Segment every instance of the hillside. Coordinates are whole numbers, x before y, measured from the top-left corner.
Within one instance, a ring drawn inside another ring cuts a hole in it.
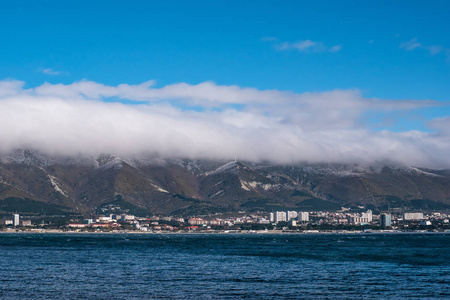
[[[280,166],[233,161],[196,161],[176,159],[163,160],[150,157],[127,159],[106,155],[94,158],[53,157],[28,150],[19,150],[7,155],[2,155],[0,165],[0,213],[7,214],[12,212],[42,214],[68,214],[73,213],[86,215],[117,210],[143,215],[163,214],[188,215],[243,211],[268,211],[285,209],[296,210],[334,210],[344,206],[365,205],[373,209],[384,209],[391,208],[445,210],[450,208],[450,170],[431,170],[388,163],[380,163],[368,166],[335,164],[300,164],[289,166]]]

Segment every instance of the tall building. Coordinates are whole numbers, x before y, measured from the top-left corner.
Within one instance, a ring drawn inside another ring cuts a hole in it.
[[[19,226],[20,224],[20,218],[19,214],[13,214],[13,226]]]
[[[295,219],[297,216],[298,215],[296,211],[287,211],[287,221],[292,220],[290,219]]]
[[[367,210],[367,211],[361,214],[361,218],[365,220],[368,223],[372,222],[373,216],[373,214],[371,210]]]
[[[298,215],[298,221],[301,222],[309,222],[309,212],[299,212]]]
[[[380,217],[380,225],[383,227],[390,227],[391,225],[391,215],[389,214],[381,214]]]
[[[286,218],[286,212],[282,211],[277,211],[275,215],[275,222],[283,222],[287,221]]]
[[[360,216],[356,215],[352,215],[347,217],[348,219],[348,223],[354,225],[360,224],[362,223],[361,218]]]
[[[275,220],[275,216],[273,212],[270,212],[268,215],[268,219],[270,222],[274,222]]]

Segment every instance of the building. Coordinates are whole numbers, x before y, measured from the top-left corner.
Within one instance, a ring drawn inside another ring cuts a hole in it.
[[[20,218],[19,214],[13,214],[13,226],[19,226],[20,224]]]
[[[366,216],[360,216],[359,218],[359,222],[361,225],[365,225],[369,223],[369,218]],[[364,215],[363,213],[362,215]]]
[[[275,214],[275,222],[285,222],[287,221],[286,216],[286,212],[282,211],[277,211]]]
[[[371,221],[372,223],[373,215],[371,210],[366,211],[368,212],[359,213],[361,214],[347,215],[347,217],[348,223],[354,225],[365,225],[370,223]]]
[[[275,216],[273,212],[270,212],[268,215],[268,219],[270,222],[274,222],[275,220]]]
[[[298,214],[296,211],[287,211],[287,221],[289,221],[289,220],[297,218]]]
[[[371,210],[367,210],[367,211],[361,214],[361,218],[368,223],[372,222],[373,216],[373,214]],[[361,222],[364,223],[366,222]]]
[[[112,222],[113,220],[111,216],[111,215],[109,216],[99,216],[99,218],[95,221],[98,223],[103,223]]]
[[[21,225],[24,226],[32,226],[31,220],[22,220]]]
[[[403,216],[403,220],[419,220],[423,219],[423,213],[419,213],[418,212],[414,213],[404,213]]]
[[[111,224],[109,223],[93,223],[89,225],[90,227],[95,228],[106,228],[111,226]],[[82,224],[86,226],[88,225],[84,224]]]
[[[346,218],[348,218],[348,223],[354,225],[360,224],[361,222],[361,218],[359,216],[355,215],[350,215]]]
[[[380,225],[383,227],[390,227],[391,225],[391,215],[389,214],[381,214],[380,217]]]
[[[270,220],[261,218],[262,219],[259,219],[257,223],[262,224],[269,224],[272,222]]]
[[[140,225],[138,221],[134,221],[132,225],[133,225],[134,228],[139,229],[140,229],[141,226]]]
[[[217,220],[210,220],[209,223],[211,225],[222,225],[223,223],[223,221],[221,220],[215,219]]]
[[[122,222],[123,221],[131,221],[135,220],[135,216],[133,215],[121,215]]]
[[[86,224],[78,223],[71,223],[67,224],[67,227],[76,228],[83,228],[87,226]]]
[[[301,222],[309,222],[309,212],[299,212],[298,215],[298,221]]]
[[[201,219],[203,218],[190,218],[188,221],[189,224],[192,225],[201,225],[205,224],[206,226],[207,222],[208,221]]]

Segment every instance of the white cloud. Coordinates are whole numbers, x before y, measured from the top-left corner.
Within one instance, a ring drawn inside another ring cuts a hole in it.
[[[319,43],[308,40],[304,40],[306,41],[299,41],[291,44],[291,48],[292,47],[300,51],[305,51],[309,49],[315,49],[324,47],[320,44]]]
[[[52,70],[54,69],[48,68],[43,70],[42,69],[42,73],[48,75],[59,75],[63,72]]]
[[[434,55],[438,54],[444,50],[444,47],[440,45],[435,45],[427,46],[422,44],[418,42],[418,38],[416,37],[404,43],[400,44],[400,48],[404,49],[406,51],[411,51],[417,49],[424,49],[428,51],[429,51],[430,55]]]
[[[401,48],[405,49],[407,51],[411,51],[417,48],[423,47],[422,46],[418,41],[417,37],[416,37],[412,39],[411,40],[401,44],[400,47]]]
[[[330,47],[325,46],[324,43],[320,42],[316,42],[311,40],[300,40],[302,41],[292,42],[285,42],[279,43],[275,45],[275,49],[278,51],[282,51],[295,50],[301,52],[309,53],[310,52],[337,52],[341,50],[342,46],[341,45],[337,45]]]
[[[23,87],[25,84],[25,82],[13,80],[3,80],[1,81],[0,82],[0,97],[14,96],[23,92]]]
[[[281,92],[276,90],[270,91],[261,91],[251,88],[243,88],[236,86],[219,86],[212,82],[204,82],[196,85],[192,85],[185,83],[179,83],[165,86],[161,88],[151,88],[156,83],[151,80],[138,85],[121,84],[115,87],[111,86],[107,86],[95,82],[82,80],[68,85],[60,84],[52,84],[46,83],[34,89],[31,93],[42,96],[53,96],[65,98],[100,99],[106,97],[116,97],[133,101],[152,102],[158,102],[164,100],[176,100],[187,103],[191,105],[201,105],[209,107],[224,104],[239,104],[253,102],[263,103],[272,102],[275,98],[280,101],[284,101],[292,95],[287,92]]]
[[[237,159],[254,161],[268,160],[280,163],[289,163],[303,161],[328,161],[332,162],[367,161],[390,159],[421,166],[438,167],[450,166],[450,159],[447,154],[450,150],[450,134],[447,122],[436,120],[430,124],[438,133],[410,132],[396,133],[387,131],[375,132],[367,128],[362,120],[366,112],[406,111],[423,107],[443,105],[434,101],[394,100],[369,99],[362,97],[358,90],[337,90],[320,93],[297,93],[274,90],[263,91],[251,88],[217,85],[211,81],[194,85],[179,83],[156,88],[153,80],[137,85],[124,84],[110,86],[90,81],[81,81],[66,85],[47,83],[31,89],[24,89],[24,82],[11,81],[0,81],[0,152],[7,152],[17,148],[29,147],[50,153],[76,155],[80,154],[95,155],[102,153],[110,153],[122,156],[130,156],[151,153],[166,157]],[[136,102],[136,106],[102,101],[112,97]],[[194,111],[193,106],[204,107],[203,111]],[[242,105],[244,109],[233,109],[234,104]]]
[[[327,51],[332,52],[337,52],[341,50],[342,48],[342,46],[340,45],[336,45],[332,47]]]

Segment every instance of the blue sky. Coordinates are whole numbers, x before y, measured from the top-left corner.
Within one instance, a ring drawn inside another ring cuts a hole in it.
[[[0,18],[0,77],[24,80],[32,86],[46,81],[67,83],[85,78],[107,84],[134,83],[155,79],[162,85],[177,82],[197,83],[209,80],[226,85],[234,84],[262,89],[292,90],[298,92],[358,88],[365,96],[393,99],[422,99],[449,100],[450,86],[450,55],[444,49],[450,49],[450,3],[445,1],[199,1],[18,1],[1,5]],[[273,43],[260,41],[265,37],[276,37],[281,43],[308,40],[321,42],[328,46],[341,45],[342,49],[335,53],[302,53],[298,51],[276,51]],[[434,55],[422,48],[406,51],[398,46],[414,38],[424,46],[440,45],[444,50]],[[39,73],[40,68],[64,72],[60,77],[54,77]]]
[[[397,132],[416,130],[432,133],[434,129],[425,121],[450,116],[450,1],[110,1],[17,1],[0,3],[0,80],[19,80],[25,82],[24,88],[35,88],[45,83],[69,85],[84,79],[109,86],[116,86],[123,83],[135,85],[154,79],[158,88],[183,82],[194,86],[210,80],[219,86],[233,86],[254,88],[260,90],[290,91],[297,94],[326,92],[336,90],[358,90],[364,98],[376,98],[390,100],[433,100],[441,102],[444,106],[420,107],[405,111],[368,111],[360,116],[368,127],[375,131],[386,130]],[[237,102],[231,107],[240,107]]]

